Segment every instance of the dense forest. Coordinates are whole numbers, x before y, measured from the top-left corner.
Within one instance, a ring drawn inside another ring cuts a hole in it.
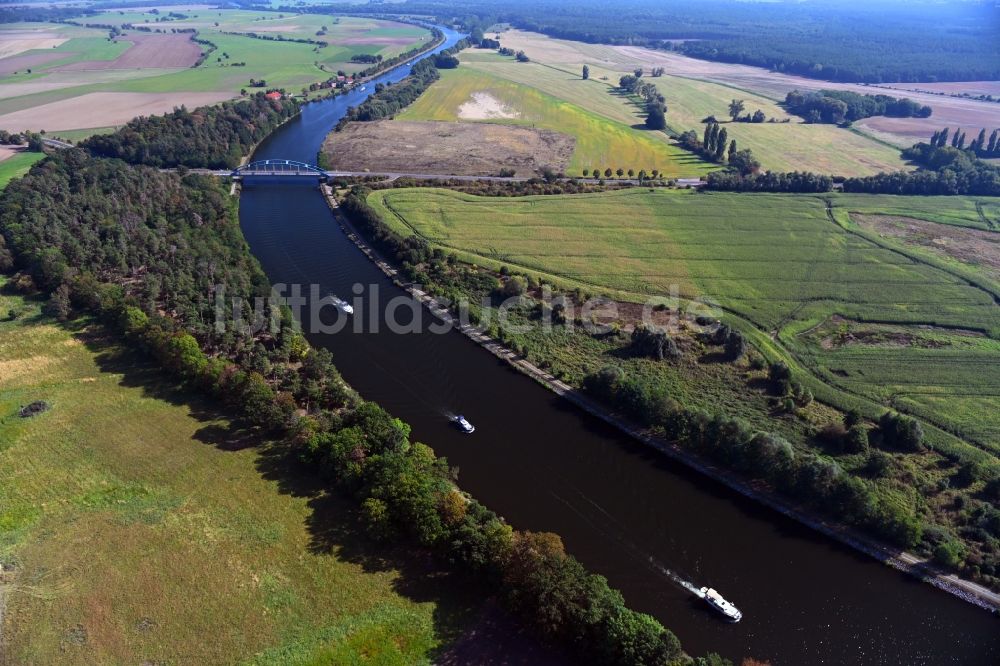
[[[873,83],[946,80],[986,80],[1000,78],[1000,50],[998,14],[992,3],[905,4],[883,0],[860,4],[847,4],[824,0],[805,3],[747,3],[719,0],[695,3],[636,0],[611,8],[605,1],[585,0],[569,3],[558,0],[510,0],[501,4],[491,0],[408,0],[398,5],[400,11],[437,16],[446,21],[460,16],[475,36],[496,21],[562,38],[599,43],[644,45],[656,48],[676,48],[687,55],[712,60],[755,65],[819,79]],[[343,11],[385,12],[385,4],[373,3],[369,5],[339,5]]]
[[[278,126],[299,112],[300,104],[292,99],[268,100],[262,91],[245,99],[189,111],[183,107],[163,116],[147,116],[135,118],[118,131],[111,134],[95,135],[80,145],[95,155],[120,158],[132,163],[161,167],[235,168],[252,148]]]

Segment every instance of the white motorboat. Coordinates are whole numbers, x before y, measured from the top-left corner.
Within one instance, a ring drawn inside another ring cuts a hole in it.
[[[453,418],[453,422],[464,432],[467,434],[471,434],[475,431],[475,427],[462,415],[458,415]]]
[[[332,294],[330,296],[331,302],[333,305],[346,314],[350,315],[354,314],[354,310],[352,306],[346,301]]]
[[[702,598],[714,609],[724,615],[727,620],[731,622],[739,622],[742,618],[742,612],[734,605],[721,596],[717,591],[712,588],[706,587],[701,587],[698,594]]]

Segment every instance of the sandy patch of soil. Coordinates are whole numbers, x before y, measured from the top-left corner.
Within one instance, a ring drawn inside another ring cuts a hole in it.
[[[852,220],[864,227],[875,231],[883,236],[900,239],[908,244],[917,245],[940,255],[955,259],[963,263],[979,267],[984,273],[995,279],[1000,279],[1000,233],[937,223],[905,217],[851,213]]]
[[[0,116],[0,126],[10,131],[37,130],[59,130],[82,129],[120,125],[137,116],[166,113],[183,104],[190,108],[219,102],[233,97],[232,93],[222,92],[132,93],[96,92],[11,113]]]
[[[191,34],[150,34],[146,35],[129,35],[126,40],[134,44],[117,58],[110,61],[83,61],[55,68],[56,71],[75,71],[121,69],[158,68],[186,68],[192,66],[201,55],[201,47],[191,40]]]
[[[28,31],[0,31],[0,58],[7,58],[29,50],[55,48],[68,40],[55,33]]]
[[[457,114],[460,119],[472,120],[510,119],[519,117],[519,113],[488,93],[484,92],[477,92],[472,94],[470,100],[462,104],[458,109]]]
[[[33,68],[50,62],[72,56],[72,53],[62,52],[52,52],[48,53],[42,53],[19,55],[0,59],[0,75],[7,75],[17,72],[23,72],[27,69]]]
[[[549,130],[482,123],[417,122],[392,120],[349,124],[343,131],[331,133],[325,141],[323,149],[333,170],[425,174],[475,175],[498,175],[501,169],[514,169],[517,175],[529,176],[545,165],[564,171],[576,144],[573,137]]]

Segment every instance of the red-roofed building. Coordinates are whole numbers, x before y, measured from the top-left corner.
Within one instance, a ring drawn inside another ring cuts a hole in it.
[[[265,94],[265,98],[272,100],[280,100],[283,94],[277,91],[272,91]]]

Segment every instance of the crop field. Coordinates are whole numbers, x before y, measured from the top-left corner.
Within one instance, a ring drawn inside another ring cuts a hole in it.
[[[800,118],[787,113],[771,99],[715,83],[667,75],[650,79],[666,97],[668,108],[667,123],[676,134],[692,128],[701,133],[704,118],[713,115],[722,122],[731,139],[735,139],[740,147],[751,148],[765,169],[783,171],[806,170],[843,175],[871,175],[882,171],[905,169],[898,150],[860,135],[827,125],[807,125]],[[617,93],[617,82],[622,72],[607,70],[592,64],[591,79],[584,81],[579,74],[585,58],[577,68],[567,64],[519,63],[492,53],[471,49],[460,54],[463,65],[539,89],[609,118],[632,125],[643,122],[642,105]],[[727,106],[734,97],[745,100],[747,114],[761,109],[775,123],[728,123]],[[597,48],[594,44],[583,48]]]
[[[391,57],[430,40],[429,30],[406,24],[369,19],[256,11],[200,9],[185,10],[186,20],[166,20],[167,12],[110,12],[79,21],[94,24],[147,26],[152,30],[193,29],[217,47],[198,67],[191,67],[206,47],[191,41],[188,34],[163,34],[124,30],[124,35],[110,41],[106,30],[67,24],[43,23],[0,25],[0,45],[6,32],[9,42],[26,43],[26,35],[35,35],[33,44],[58,38],[55,48],[25,50],[0,60],[0,128],[55,131],[119,125],[139,113],[163,113],[183,103],[191,107],[238,96],[251,79],[265,80],[268,86],[296,93],[311,83],[327,79],[339,70],[353,73],[367,66],[350,62],[352,55],[367,54]],[[100,115],[116,105],[101,97],[86,97],[95,93],[144,95],[120,100],[121,111]],[[274,38],[327,40],[327,47],[292,41],[276,41]],[[46,113],[33,118],[32,110],[47,105]],[[139,102],[141,108],[129,115],[127,106]],[[249,32],[268,39],[250,37]]]
[[[670,85],[660,86],[669,106],[668,121],[675,130],[702,129],[700,125],[681,126],[680,117],[688,115],[698,121],[710,114],[723,119],[729,99],[736,98],[748,101],[760,97],[777,102],[793,89],[810,90],[833,88],[871,94],[899,94],[892,90],[854,84],[830,83],[744,65],[699,60],[671,52],[631,46],[610,46],[555,39],[535,33],[513,30],[499,34],[502,45],[526,52],[533,60],[575,73],[586,63],[596,77],[607,76],[610,83],[637,67],[664,67],[668,78],[689,79],[697,84],[693,90],[678,80],[674,91]],[[1000,126],[1000,105],[969,99],[911,92],[906,95],[935,109],[930,119],[877,119],[856,123],[857,132],[821,125],[801,125],[794,121],[778,128],[757,126],[739,128],[748,146],[753,148],[766,168],[785,169],[785,165],[801,170],[839,169],[837,175],[865,175],[878,163],[899,164],[897,152],[882,142],[903,146],[912,145],[914,136],[925,138],[941,127],[963,127],[971,136],[980,129]],[[777,136],[770,134],[780,129],[789,130]]]
[[[700,175],[714,167],[665,142],[665,134],[635,128],[620,121],[616,121],[533,87],[521,84],[480,70],[463,66],[457,69],[442,71],[442,77],[397,117],[402,120],[477,121],[522,125],[558,131],[573,136],[577,141],[568,172],[579,175],[585,168],[631,168],[636,171],[657,169],[667,177]],[[477,99],[487,99],[500,110],[495,113],[478,115],[464,112]]]
[[[685,298],[718,303],[738,324],[780,345],[826,384],[884,404],[914,404],[929,420],[980,446],[1000,452],[1000,409],[970,421],[959,403],[1000,400],[1000,311],[989,288],[909,253],[878,237],[860,234],[840,219],[855,208],[878,209],[885,198],[875,197],[866,204],[863,197],[714,193],[636,189],[595,194],[494,199],[429,188],[373,192],[369,201],[400,231],[414,232],[474,263],[497,267],[501,264],[632,302],[668,295],[673,287]],[[889,323],[915,330],[928,325],[949,329],[962,340],[926,348],[907,345],[873,351],[863,344],[844,351],[806,343],[798,335],[835,315],[851,320]],[[933,206],[923,205],[925,198],[894,197],[895,211],[913,203],[912,217],[960,219],[973,226],[980,220],[974,201],[957,197],[939,198]],[[857,351],[884,359],[881,363],[846,363],[846,356]],[[970,352],[964,344],[968,335],[984,335],[989,340]]]
[[[40,304],[10,293],[0,277],[0,561],[5,566],[0,581],[0,626],[6,662],[22,664],[258,663],[263,664],[350,663],[427,664],[440,645],[454,639],[481,607],[473,591],[461,592],[426,560],[374,546],[359,534],[352,503],[321,493],[307,471],[292,467],[278,447],[220,414],[213,404],[193,399],[165,380],[153,366],[120,347],[95,325],[58,326],[40,314]],[[35,400],[45,400],[51,409],[28,419],[19,417],[18,408]]]

